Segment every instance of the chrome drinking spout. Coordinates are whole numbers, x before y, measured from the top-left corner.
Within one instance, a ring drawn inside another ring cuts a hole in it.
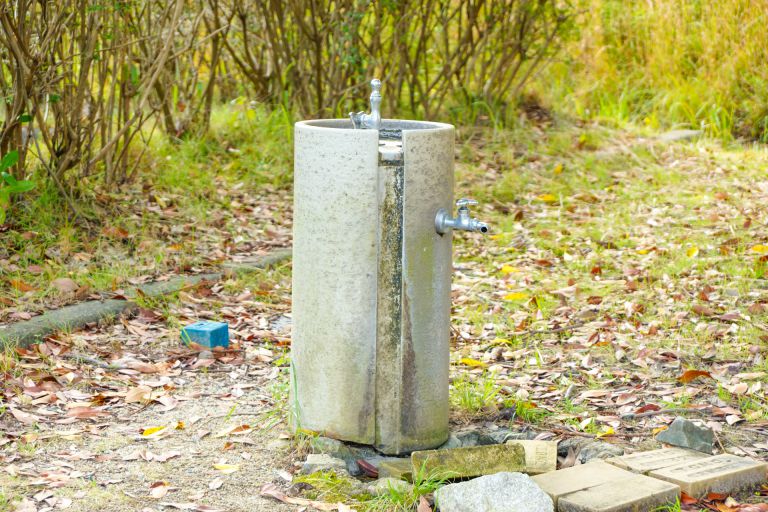
[[[371,114],[367,114],[363,111],[357,112],[350,112],[349,115],[355,129],[372,129],[379,130],[381,125],[381,120],[380,109],[382,98],[380,91],[381,87],[381,80],[374,78],[370,83],[372,90],[370,97]]]
[[[458,209],[456,218],[452,218],[449,212],[442,208],[437,212],[435,220],[435,226],[438,233],[444,234],[452,229],[487,233],[489,228],[487,224],[471,217],[469,206],[478,204],[476,200],[461,198],[456,203]]]

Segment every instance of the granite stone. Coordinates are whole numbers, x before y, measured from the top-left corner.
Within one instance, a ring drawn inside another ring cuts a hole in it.
[[[554,507],[551,498],[536,485],[531,478],[524,474],[511,472],[500,472],[464,482],[451,484],[438,489],[435,495],[440,512],[554,512]]]

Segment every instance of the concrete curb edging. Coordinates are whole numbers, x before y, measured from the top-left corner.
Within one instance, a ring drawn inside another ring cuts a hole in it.
[[[79,329],[89,323],[97,322],[129,312],[138,307],[132,300],[105,299],[82,302],[50,311],[26,321],[13,323],[5,328],[0,327],[0,348],[13,347],[26,347],[52,334],[65,329]],[[220,272],[177,277],[163,282],[154,282],[134,287],[148,297],[157,297],[178,291],[203,281],[218,281],[229,272],[258,270],[270,267],[291,258],[293,252],[289,249],[275,251],[265,256],[239,262],[230,262],[223,265],[224,271]],[[134,292],[129,296],[134,297],[138,293]]]

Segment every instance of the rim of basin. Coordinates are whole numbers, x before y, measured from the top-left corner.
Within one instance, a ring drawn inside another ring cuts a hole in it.
[[[393,119],[382,119],[381,131],[415,131],[428,130],[453,129],[453,125],[436,122]],[[318,128],[333,129],[354,130],[354,127],[350,119],[320,119],[318,120],[309,120],[297,122],[296,125]]]

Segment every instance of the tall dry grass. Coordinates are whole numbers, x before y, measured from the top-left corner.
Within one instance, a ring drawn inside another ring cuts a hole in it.
[[[550,104],[582,117],[612,119],[645,123],[653,127],[680,127],[703,128],[712,135],[727,138],[736,135],[768,141],[768,0],[580,0],[575,34],[558,61],[539,76],[534,88]]]

